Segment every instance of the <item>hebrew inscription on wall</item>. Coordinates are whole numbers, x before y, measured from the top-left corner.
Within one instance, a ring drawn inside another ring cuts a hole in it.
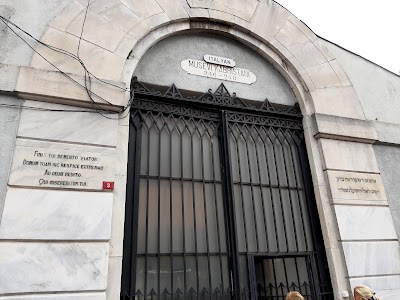
[[[386,196],[381,178],[379,174],[372,174],[351,172],[335,171],[327,171],[331,188],[332,195],[333,199],[363,200],[378,200],[386,200]]]
[[[226,12],[246,20],[249,21],[252,17],[259,2],[258,0],[188,0],[189,7],[198,8],[208,8]]]
[[[38,187],[65,189],[103,190],[103,181],[114,181],[114,165],[112,155],[104,153],[100,153],[80,152],[76,151],[30,147],[16,146],[12,168],[9,181],[9,185],[15,186]]]

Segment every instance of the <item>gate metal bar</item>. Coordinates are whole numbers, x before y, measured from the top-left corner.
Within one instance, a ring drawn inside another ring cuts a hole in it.
[[[232,201],[233,197],[233,185],[232,172],[230,162],[230,151],[228,136],[229,138],[229,126],[227,118],[227,113],[223,110],[221,113],[221,130],[222,146],[220,147],[221,151],[223,174],[225,178],[224,191],[225,191],[224,196],[225,211],[227,226],[227,232],[229,244],[231,279],[231,286],[233,299],[241,299],[240,290],[240,268],[238,243],[236,231],[236,220],[234,202]]]
[[[272,105],[268,100],[258,106],[230,95],[223,84],[214,93],[210,91],[204,94],[186,97],[187,91],[180,91],[173,85],[164,93],[147,87],[133,78],[131,88],[136,93],[132,108],[129,157],[136,159],[129,163],[124,248],[123,279],[120,299],[257,299],[257,286],[253,285],[256,268],[252,268],[250,256],[259,255],[272,259],[272,273],[274,284],[267,289],[280,289],[282,295],[287,288],[301,287],[298,259],[294,259],[292,264],[298,284],[290,285],[286,258],[291,255],[306,257],[309,282],[305,287],[304,293],[314,300],[332,299],[332,295],[323,247],[318,243],[322,238],[318,220],[304,221],[316,214],[313,191],[309,179],[309,168],[302,135],[301,115],[298,108]],[[190,136],[189,146],[191,175],[184,175],[184,162],[181,156],[180,175],[173,174],[173,142],[172,133],[179,130],[180,153],[184,154],[183,139],[185,132]],[[147,173],[141,173],[140,151],[143,132],[147,132],[147,151],[151,148],[150,137],[151,129],[157,132],[158,153],[153,162],[147,155]],[[145,252],[138,252],[138,235],[135,231],[139,222],[139,187],[142,180],[145,190]],[[175,196],[172,191],[178,182],[180,187],[182,232],[174,232],[173,220],[175,216],[173,210]],[[169,254],[161,249],[161,230],[165,229],[161,221],[164,204],[168,202],[167,208],[169,237]],[[240,204],[243,221],[245,240],[244,253],[239,246],[235,201],[236,195]],[[168,174],[162,174],[161,164],[165,160],[161,156],[162,135],[164,130],[168,136],[169,157]],[[151,232],[157,231],[155,239],[157,245],[156,254],[149,250],[150,214],[156,223]],[[165,258],[169,258],[170,278],[169,288],[161,286],[162,268],[165,268]],[[179,260],[183,263],[183,286],[175,282],[174,275],[179,269],[174,269],[174,263]],[[138,261],[144,265],[144,289],[136,288]],[[212,175],[206,178],[205,163],[205,150],[211,147]],[[219,137],[219,147],[210,138],[211,146],[202,138],[210,136],[209,124],[216,129]],[[154,264],[157,283],[150,286],[148,280],[148,264]],[[217,200],[219,193],[216,188],[222,184],[224,221],[219,213],[222,208]],[[220,285],[216,289],[211,268],[218,264]],[[175,237],[183,236],[183,251],[176,251],[173,246]],[[194,286],[189,284],[186,268],[193,268],[196,275]],[[236,155],[239,177],[235,180],[232,171],[232,155]],[[215,167],[218,163],[214,154],[218,147],[222,178],[217,178]],[[210,223],[216,228],[217,239],[211,251]],[[194,250],[190,250],[185,237],[191,231],[194,237],[193,242]],[[272,223],[266,209],[268,194],[271,198]],[[274,259],[282,259],[283,273],[279,275]],[[252,229],[255,239],[255,245],[250,247],[248,234]],[[166,181],[169,187],[168,198],[160,192]],[[192,210],[193,220],[185,224],[185,213]],[[247,224],[245,205],[255,220]],[[268,235],[272,230],[276,246],[268,236],[263,244],[263,232]],[[227,282],[224,273],[226,257],[230,274]],[[156,183],[156,195],[150,197],[150,185]],[[151,174],[149,165],[157,162],[156,174]],[[284,241],[279,239],[278,226],[283,226]],[[255,169],[254,174],[250,170],[247,181],[242,175],[247,169]],[[292,230],[294,245],[289,243],[288,232]],[[264,157],[268,160],[264,170],[260,169]],[[270,152],[275,165],[270,166],[268,159]],[[244,139],[243,149],[239,149],[239,139]],[[204,272],[208,273],[206,281],[200,279]],[[278,284],[278,275],[282,276],[284,283]],[[270,295],[270,299],[284,299],[276,295]],[[183,190],[190,186],[191,196]],[[152,205],[150,210],[150,201],[157,201],[156,206]],[[204,244],[197,244],[200,238],[204,238]],[[246,269],[242,263],[247,254]],[[240,133],[236,138],[233,133],[234,129]],[[183,128],[179,129],[179,121],[185,124]],[[266,278],[265,269],[259,276]],[[239,195],[234,190],[235,186],[239,187]],[[261,177],[262,172],[266,173],[267,179]],[[243,283],[250,279],[250,285]],[[271,179],[276,175],[276,183]],[[245,201],[245,189],[248,196]],[[278,198],[273,198],[276,191]]]

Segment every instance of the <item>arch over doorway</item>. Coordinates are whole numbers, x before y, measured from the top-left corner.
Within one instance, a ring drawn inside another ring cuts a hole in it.
[[[313,137],[310,116],[315,113],[363,120],[365,118],[358,98],[349,80],[338,63],[312,31],[288,11],[276,3],[268,0],[256,1],[253,12],[249,16],[222,5],[216,7],[193,5],[194,1],[177,0],[171,1],[157,0],[145,1],[113,1],[111,5],[109,1],[93,0],[90,4],[81,42],[80,53],[90,71],[99,78],[129,85],[131,77],[138,62],[143,55],[152,45],[171,35],[183,32],[200,30],[229,36],[254,49],[270,62],[286,79],[295,93],[304,117],[304,127],[317,201],[328,259],[331,267],[332,283],[335,291],[347,290],[347,283],[345,279],[346,269],[337,241],[339,240],[335,217],[329,202],[327,183],[322,168],[323,162],[321,147]],[[73,1],[49,26],[42,37],[42,41],[73,52],[77,49],[81,26],[85,15],[85,1]],[[79,76],[84,75],[78,64],[67,57],[53,52],[38,45],[37,49],[56,62],[63,71]],[[21,72],[18,81],[19,88],[25,92],[34,95],[46,94],[48,92],[35,88],[33,83],[27,80],[28,76],[26,72]],[[32,58],[31,67],[37,70],[53,70],[36,53]],[[58,84],[57,74],[49,73],[49,84]],[[112,238],[113,245],[122,244],[121,236],[116,233]],[[121,99],[121,94],[111,91],[109,95]],[[79,105],[86,100],[81,99],[73,104]],[[60,96],[53,90],[49,96]],[[123,106],[123,99],[115,104]],[[126,146],[127,139],[120,144]],[[123,230],[120,225],[116,232]],[[71,87],[73,91],[79,88]]]

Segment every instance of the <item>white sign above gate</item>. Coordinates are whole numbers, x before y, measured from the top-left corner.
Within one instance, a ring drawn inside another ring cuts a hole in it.
[[[229,67],[221,65],[213,64],[203,61],[196,60],[192,59],[186,59],[181,62],[181,66],[184,70],[190,74],[195,75],[212,78],[242,83],[249,84],[253,84],[256,80],[256,75],[249,70],[235,67]]]

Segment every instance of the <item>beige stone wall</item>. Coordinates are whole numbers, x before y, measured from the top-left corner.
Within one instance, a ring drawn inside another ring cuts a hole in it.
[[[159,40],[181,32],[200,30],[229,36],[255,50],[276,68],[288,82],[296,96],[304,116],[304,126],[315,191],[334,290],[335,299],[342,299],[341,291],[350,291],[350,284],[357,282],[358,278],[398,274],[399,256],[398,241],[391,235],[388,243],[386,230],[377,227],[377,236],[387,237],[370,242],[361,234],[354,237],[351,231],[362,225],[348,226],[346,217],[361,214],[379,214],[388,220],[387,226],[394,226],[387,216],[387,202],[384,196],[378,199],[347,199],[338,195],[334,172],[342,172],[338,177],[358,178],[364,174],[380,183],[380,176],[371,144],[376,140],[376,130],[366,119],[356,91],[338,62],[311,30],[282,7],[269,0],[262,0],[245,13],[236,4],[225,10],[223,5],[198,5],[200,1],[128,0],[91,0],[80,44],[80,57],[91,72],[100,79],[118,87],[93,79],[92,89],[108,103],[98,97],[93,98],[103,107],[113,110],[121,109],[128,102],[128,93],[119,88],[129,86],[131,76],[144,53]],[[22,293],[35,294],[37,299],[118,299],[121,269],[128,133],[127,119],[108,121],[100,115],[95,114],[93,132],[85,133],[90,117],[70,112],[56,120],[37,111],[34,116],[28,114],[22,115],[17,143],[25,147],[39,147],[53,149],[79,149],[96,152],[107,151],[115,160],[114,176],[117,184],[113,193],[105,193],[100,214],[83,216],[78,208],[68,205],[78,198],[91,207],[91,192],[39,189],[27,190],[23,186],[9,187],[6,199],[0,238],[0,299],[28,299],[32,296],[14,296]],[[21,67],[14,92],[22,98],[90,108],[90,102],[82,87],[84,71],[80,65],[68,56],[38,45],[36,49],[72,78],[66,77],[36,54],[32,58],[30,67]],[[49,23],[41,38],[45,42],[73,53],[77,52],[82,25],[86,13],[85,0],[74,1]],[[47,208],[37,213],[38,226],[24,232],[12,231],[12,225],[22,204],[34,212],[36,199],[40,199]],[[48,228],[58,227],[51,220],[75,218],[93,227],[83,235],[80,229],[72,232],[62,226],[55,232],[47,232]],[[63,135],[56,130],[53,136],[48,136],[48,130],[58,126],[75,129]],[[376,259],[379,247],[386,248],[384,265]],[[58,213],[54,211],[55,200],[60,207],[69,206]],[[349,190],[362,190],[365,186],[339,187]],[[30,124],[38,124],[35,128],[29,129]],[[104,141],[106,135],[113,144]],[[24,270],[29,270],[29,276],[24,275]],[[37,104],[49,107],[55,104]],[[57,296],[47,295],[56,292]]]

